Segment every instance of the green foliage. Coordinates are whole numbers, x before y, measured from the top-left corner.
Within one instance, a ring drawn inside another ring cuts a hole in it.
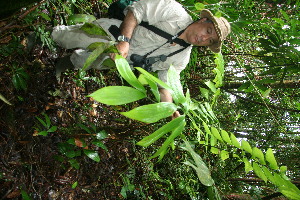
[[[97,19],[92,15],[82,14],[75,14],[70,16],[69,15],[67,22],[68,25],[73,25],[81,23],[90,23],[95,20]]]
[[[47,136],[49,133],[56,132],[57,130],[57,126],[53,126],[51,125],[51,121],[48,115],[44,113],[42,113],[44,117],[44,120],[38,117],[35,118],[41,123],[42,127],[38,126],[37,128],[36,126],[37,135]]]
[[[65,142],[62,142],[58,144],[58,148],[61,154],[66,157],[67,158],[65,158],[61,156],[56,156],[56,160],[60,161],[63,165],[66,159],[72,167],[76,169],[80,169],[80,164],[78,160],[82,155],[85,155],[92,160],[96,162],[100,162],[100,157],[98,151],[99,150],[93,150],[100,148],[106,151],[108,151],[107,147],[106,146],[102,141],[108,137],[107,133],[103,130],[98,130],[96,126],[94,124],[90,123],[86,125],[80,123],[76,125],[82,130],[89,134],[89,138],[91,139],[87,142],[84,138],[77,137],[71,138]]]

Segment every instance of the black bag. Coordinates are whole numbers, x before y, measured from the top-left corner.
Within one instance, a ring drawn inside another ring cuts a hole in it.
[[[125,17],[124,12],[123,14],[125,8],[133,3],[134,2],[139,0],[119,0],[117,1],[116,1],[109,6],[108,11],[108,16],[109,18],[113,18],[118,19],[123,21],[124,17]]]

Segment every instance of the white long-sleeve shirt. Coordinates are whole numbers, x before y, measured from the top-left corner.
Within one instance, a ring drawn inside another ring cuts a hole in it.
[[[146,21],[151,25],[155,26],[168,33],[175,35],[193,22],[191,18],[182,6],[182,5],[174,0],[140,0],[127,7],[124,12],[127,13],[129,9],[132,11],[137,20],[138,24],[142,21]],[[68,49],[75,48],[82,48],[76,50],[71,57],[72,63],[78,68],[82,67],[90,53],[89,51],[84,49],[93,42],[107,42],[109,38],[101,36],[93,36],[85,34],[83,31],[79,30],[80,25],[75,25],[73,26],[59,26],[55,27],[52,36],[55,41],[63,47]],[[133,54],[137,54],[143,56],[149,52],[167,42],[167,40],[144,27],[138,25],[135,29],[131,39],[129,53],[127,59],[131,65],[130,56]],[[192,46],[190,46],[179,53],[167,58],[165,62],[158,61],[152,65],[153,71],[157,71],[159,77],[162,81],[167,82],[167,72],[170,66],[173,65],[179,74],[186,66],[189,62]],[[172,46],[169,42],[148,56],[168,55],[182,48],[184,48],[178,44]],[[108,30],[111,25],[115,25],[120,26],[121,20],[102,18],[93,22],[93,23],[101,26],[111,37],[114,41],[114,37],[110,34]],[[103,69],[101,64],[108,55],[101,55],[93,64],[92,68]]]

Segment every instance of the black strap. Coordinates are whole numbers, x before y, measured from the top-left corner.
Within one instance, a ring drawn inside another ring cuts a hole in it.
[[[187,43],[183,40],[177,37],[179,36],[185,31],[183,30],[179,32],[179,33],[174,36],[156,27],[152,25],[148,25],[150,24],[147,22],[142,21],[139,25],[140,25],[150,30],[160,36],[163,37],[168,40],[169,43],[174,42],[186,48],[187,47],[191,45]]]

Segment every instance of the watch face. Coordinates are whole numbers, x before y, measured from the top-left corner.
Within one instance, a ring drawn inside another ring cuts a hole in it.
[[[131,40],[123,35],[119,35],[121,36],[118,36],[118,41],[123,41],[128,42]]]

